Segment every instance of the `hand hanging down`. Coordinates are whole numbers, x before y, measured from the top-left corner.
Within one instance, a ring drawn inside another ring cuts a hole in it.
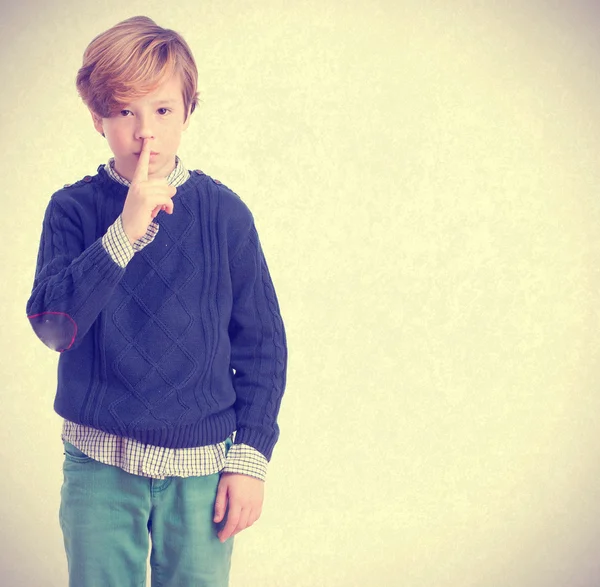
[[[225,524],[218,534],[219,539],[224,542],[229,538],[249,527],[258,520],[261,514],[264,495],[264,482],[254,477],[236,473],[223,473],[219,483],[215,506],[214,522],[218,524],[223,521],[226,510],[227,516]]]

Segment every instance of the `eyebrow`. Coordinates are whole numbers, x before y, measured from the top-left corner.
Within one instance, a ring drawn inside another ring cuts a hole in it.
[[[176,104],[177,101],[173,99],[164,99],[162,100],[158,100],[153,102],[152,105],[155,106],[161,104]]]

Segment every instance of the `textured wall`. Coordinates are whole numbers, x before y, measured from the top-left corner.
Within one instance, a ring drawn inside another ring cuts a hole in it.
[[[37,2],[26,0],[3,7],[0,25],[0,149],[2,262],[2,426],[0,430],[0,582],[8,586],[63,587],[67,572],[58,520],[62,457],[59,417],[52,411],[57,356],[36,340],[25,318],[43,212],[52,191],[95,170],[110,154],[75,92],[74,79],[85,46],[95,35],[128,16],[145,14],[185,35],[199,62],[201,101],[179,151],[188,168],[200,168],[238,192],[254,212],[286,321],[290,352],[288,387],[281,414],[282,436],[271,463],[263,519],[236,539],[231,587],[594,587],[600,583],[599,295],[600,225],[598,15],[593,2],[414,0],[347,2],[336,0],[226,2],[217,0]]]

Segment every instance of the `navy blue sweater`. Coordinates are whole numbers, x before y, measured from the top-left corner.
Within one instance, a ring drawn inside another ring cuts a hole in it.
[[[236,429],[236,443],[250,444],[269,459],[280,432],[276,420],[285,385],[287,357],[285,333],[277,299],[250,210],[234,192],[200,172],[193,172],[174,197],[174,214],[159,213],[156,220],[161,226],[153,242],[134,255],[125,270],[114,262],[102,244],[102,237],[122,211],[128,188],[110,179],[101,165],[97,173],[53,194],[45,215],[32,294],[27,304],[27,314],[34,331],[47,346],[60,352],[55,411],[66,419],[149,444],[171,448],[201,446],[221,442]]]

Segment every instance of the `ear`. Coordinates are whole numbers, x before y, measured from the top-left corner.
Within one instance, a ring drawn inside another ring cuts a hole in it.
[[[101,134],[104,136],[104,134],[102,122],[102,118],[90,109],[90,113],[92,117],[95,129]]]

